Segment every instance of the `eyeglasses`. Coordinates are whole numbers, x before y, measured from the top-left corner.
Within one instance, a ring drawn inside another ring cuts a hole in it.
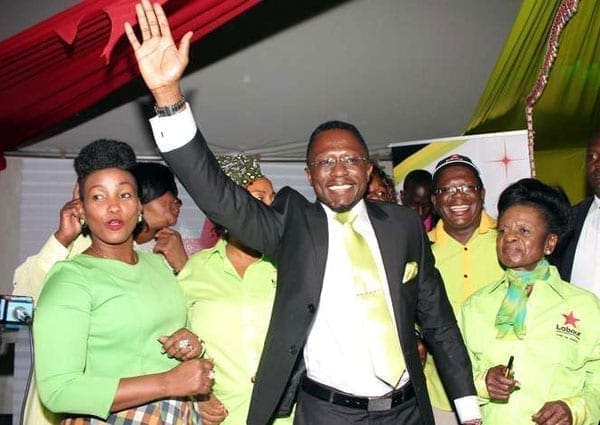
[[[459,192],[463,194],[469,195],[477,192],[480,190],[480,186],[463,184],[462,185],[443,187],[438,188],[433,191],[434,195],[439,195],[452,196]]]
[[[308,162],[308,167],[328,170],[333,168],[339,163],[346,168],[352,168],[357,167],[367,162],[369,160],[364,157],[358,157],[344,156],[340,158],[335,158],[331,157],[323,159],[323,160]]]

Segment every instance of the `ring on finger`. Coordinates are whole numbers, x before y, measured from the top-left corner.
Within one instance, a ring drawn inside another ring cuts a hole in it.
[[[190,339],[183,339],[177,342],[179,343],[177,345],[178,349],[184,349],[191,348],[191,344],[189,340]]]

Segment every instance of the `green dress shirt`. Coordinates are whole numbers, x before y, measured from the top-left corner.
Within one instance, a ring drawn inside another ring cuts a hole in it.
[[[448,297],[455,315],[458,315],[461,306],[470,295],[477,290],[499,279],[503,274],[503,270],[497,261],[496,246],[496,221],[483,211],[479,227],[474,233],[466,244],[460,243],[446,232],[442,220],[436,226],[428,235],[432,245],[432,249],[436,262],[436,267],[440,271]],[[441,382],[432,356],[428,355],[424,371],[432,406],[438,409],[448,411],[453,410]]]
[[[157,341],[158,337],[171,334],[186,325],[185,299],[171,271],[159,255],[138,252],[139,262],[134,266],[115,260],[98,258],[83,254],[55,264],[48,274],[38,301],[34,323],[36,374],[38,388],[41,400],[52,411],[93,415],[104,419],[108,416],[120,379],[167,371],[177,365],[178,361],[161,354],[161,344]]]
[[[226,256],[226,242],[220,239],[213,248],[201,251],[190,257],[185,266],[178,275],[178,280],[187,299],[189,319],[192,331],[196,332],[206,344],[206,357],[214,359],[215,373],[213,392],[228,410],[229,414],[222,425],[238,425],[246,423],[253,383],[269,323],[276,286],[276,270],[270,261],[261,258],[247,268],[242,279]],[[275,420],[275,424],[292,424],[292,417]]]
[[[535,283],[527,304],[526,323],[527,334],[520,340],[512,333],[500,339],[496,338],[498,331],[494,325],[497,312],[506,294],[508,284],[504,279],[483,288],[471,296],[464,304],[459,319],[465,342],[473,363],[475,382],[482,405],[483,422],[487,425],[522,424],[531,423],[531,418],[546,402],[561,400],[567,403],[572,412],[574,425],[597,425],[600,419],[600,300],[591,293],[561,280],[557,270],[552,266],[549,281]],[[500,364],[506,365],[510,355],[514,356],[513,370],[515,379],[521,384],[511,395],[507,403],[496,402],[489,399],[485,383],[485,375],[490,368]]]

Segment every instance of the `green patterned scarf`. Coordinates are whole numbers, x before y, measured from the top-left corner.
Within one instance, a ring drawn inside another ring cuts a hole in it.
[[[550,277],[549,264],[547,260],[543,258],[532,271],[519,271],[508,268],[505,272],[505,278],[508,282],[509,286],[505,297],[496,316],[495,325],[498,330],[497,338],[502,338],[512,330],[518,338],[522,339],[526,333],[525,321],[526,313],[526,305],[528,298],[527,292],[529,286],[531,286],[537,281],[545,281]]]
[[[221,168],[225,173],[229,177],[239,186],[246,187],[257,179],[264,177],[261,170],[260,164],[257,158],[244,154],[239,153],[237,154],[229,154],[217,156],[217,160]]]

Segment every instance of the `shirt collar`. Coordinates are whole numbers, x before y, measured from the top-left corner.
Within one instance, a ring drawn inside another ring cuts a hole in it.
[[[210,252],[209,256],[218,255],[222,258],[226,258],[226,247],[227,243],[226,242],[223,238],[219,238],[215,245],[212,247],[206,249]]]
[[[429,240],[433,243],[445,244],[452,237],[444,230],[444,225],[442,220],[439,220],[435,228],[431,230],[428,234]],[[496,229],[496,220],[494,219],[484,211],[482,211],[480,223],[478,228],[476,232],[478,234],[484,234],[491,230]],[[470,240],[475,236],[475,232],[471,237]]]
[[[354,207],[352,207],[351,211],[356,212],[358,220],[368,219],[368,216],[365,202],[361,199]],[[334,220],[336,212],[326,205],[321,202],[321,204],[329,220]]]
[[[222,260],[227,259],[229,262],[227,255],[226,249],[227,245],[227,241],[221,237],[214,246],[205,250],[209,250],[209,257],[212,257],[214,255],[218,255]],[[256,261],[251,264],[256,264],[265,261],[270,261],[263,253],[260,257],[256,258]]]
[[[560,276],[556,267],[551,265],[550,268],[550,277],[544,284],[551,288],[554,292],[562,298],[565,299],[567,294],[565,294],[564,287],[562,284],[563,282]],[[508,282],[504,276],[496,283],[492,285],[489,290],[490,294],[502,288],[507,290],[508,286]]]
[[[600,208],[600,198],[597,196],[595,194],[593,199],[595,203],[596,207]]]

